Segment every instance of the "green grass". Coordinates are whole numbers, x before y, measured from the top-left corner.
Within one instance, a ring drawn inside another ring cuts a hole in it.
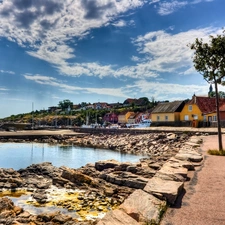
[[[221,150],[221,151],[214,149],[212,150],[208,150],[208,154],[212,155],[225,156],[225,150]]]

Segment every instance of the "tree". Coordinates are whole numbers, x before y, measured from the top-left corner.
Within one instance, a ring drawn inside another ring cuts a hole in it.
[[[67,100],[60,101],[58,105],[63,111],[65,111],[69,109],[69,108],[72,109],[73,107],[73,102],[69,101],[71,100],[65,99]]]
[[[220,92],[219,90],[218,95],[220,99],[225,99],[225,92],[221,91]],[[216,97],[216,92],[212,91],[213,92],[209,93],[209,97]]]
[[[220,120],[219,105],[219,101],[218,84],[220,84],[224,85],[225,83],[223,80],[225,76],[225,39],[224,30],[223,33],[219,35],[209,37],[209,42],[207,43],[203,43],[203,40],[197,38],[194,43],[193,43],[189,45],[190,49],[194,50],[195,52],[194,51],[193,61],[195,69],[201,74],[202,74],[204,79],[209,83],[214,83],[215,87],[216,99],[216,108],[217,114],[218,130],[218,134],[219,150],[223,151],[222,141],[222,137]]]

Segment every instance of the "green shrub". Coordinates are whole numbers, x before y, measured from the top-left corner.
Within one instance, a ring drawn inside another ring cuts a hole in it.
[[[214,149],[212,150],[208,150],[208,154],[212,155],[225,156],[225,150],[221,150],[221,151]]]

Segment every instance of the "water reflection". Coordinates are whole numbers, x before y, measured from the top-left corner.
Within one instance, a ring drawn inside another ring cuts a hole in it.
[[[143,156],[137,156],[129,154],[126,154],[110,150],[89,148],[71,146],[67,145],[51,145],[40,143],[0,143],[0,167],[5,168],[12,168],[17,170],[21,168],[25,168],[32,164],[44,162],[52,162],[53,165],[58,166],[67,166],[73,168],[78,168],[87,164],[88,163],[93,163],[100,160],[113,159],[117,160],[121,162],[137,162]]]

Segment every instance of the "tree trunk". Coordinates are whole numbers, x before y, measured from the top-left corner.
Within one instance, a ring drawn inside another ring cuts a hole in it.
[[[220,119],[219,104],[219,97],[218,93],[217,80],[215,80],[215,84],[216,100],[216,104],[217,118],[218,134],[218,138],[219,150],[221,151],[223,150],[222,139],[221,126]]]

